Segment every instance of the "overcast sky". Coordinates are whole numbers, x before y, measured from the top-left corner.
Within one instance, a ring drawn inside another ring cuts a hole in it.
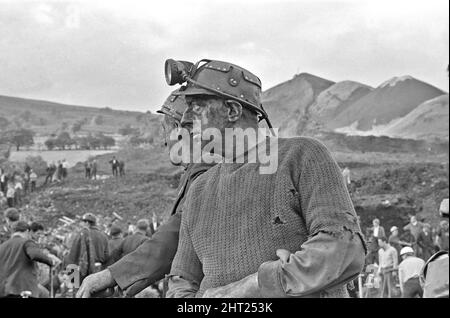
[[[166,85],[163,73],[164,59],[171,58],[195,61],[205,58],[225,60],[243,66],[260,77],[264,90],[293,77],[295,73],[306,72],[334,81],[353,80],[375,86],[394,76],[410,75],[448,91],[448,79],[446,71],[449,57],[449,0],[414,0],[268,1],[231,0],[217,1],[186,0],[144,1],[19,1],[0,0],[0,95],[20,96],[80,105],[145,111],[157,109],[173,88]]]

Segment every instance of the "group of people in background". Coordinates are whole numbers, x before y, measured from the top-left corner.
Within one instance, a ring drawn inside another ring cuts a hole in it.
[[[46,169],[46,177],[44,183],[44,185],[55,182],[60,182],[67,178],[68,174],[69,165],[66,159],[61,160],[58,160],[56,164],[53,162],[49,163]]]
[[[440,250],[449,252],[449,227],[448,220],[442,220],[437,228],[432,228],[429,223],[420,222],[416,216],[411,216],[409,223],[402,228],[403,232],[401,236],[398,226],[392,226],[388,234],[377,218],[373,220],[373,226],[367,229],[366,236],[368,244],[368,253],[366,259],[366,264],[376,269],[376,275],[382,283],[380,287],[380,297],[391,297],[397,280],[403,298],[414,297],[422,297],[423,290],[419,282],[419,275],[426,261],[435,253]]]
[[[36,184],[38,176],[34,170],[26,163],[22,169],[14,165],[9,168],[4,167],[0,167],[0,209],[5,206],[10,207],[16,206],[20,204],[24,196],[36,190]]]
[[[114,177],[119,177],[117,176],[123,177],[125,174],[125,162],[122,160],[118,160],[114,155],[110,161],[109,160],[110,165],[111,163],[112,173]]]
[[[85,174],[85,178],[89,179],[93,179],[96,180],[97,178],[97,168],[98,168],[96,159],[92,159],[94,160],[87,160],[84,162]]]
[[[77,287],[74,280],[67,279],[69,265],[76,265],[79,270],[79,275],[80,282],[87,276],[103,269],[112,264],[127,254],[132,252],[153,234],[159,225],[154,216],[153,223],[146,219],[139,220],[134,224],[128,222],[128,228],[116,218],[111,218],[100,219],[92,213],[87,213],[77,222],[47,231],[42,223],[27,221],[16,208],[7,208],[4,213],[2,231],[3,235],[0,239],[0,297],[34,297],[45,298],[60,293],[70,297],[70,291]],[[111,295],[120,293],[118,289],[109,291]]]

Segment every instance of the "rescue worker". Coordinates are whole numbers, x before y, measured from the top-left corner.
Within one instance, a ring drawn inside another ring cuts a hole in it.
[[[108,262],[109,264],[113,264],[124,256],[132,252],[138,248],[142,243],[148,239],[146,235],[149,227],[149,222],[145,219],[140,219],[136,224],[136,228],[135,232],[131,235],[129,235],[121,241],[121,242],[115,249],[110,252],[110,258]]]
[[[423,290],[420,284],[419,277],[422,269],[425,264],[423,260],[415,256],[414,255],[414,250],[410,247],[406,246],[401,249],[400,254],[402,260],[398,267],[398,273],[399,277],[400,289],[402,294],[402,298],[412,298],[419,297],[421,298],[423,294]]]
[[[117,177],[118,175],[119,162],[114,155],[113,158],[108,162],[110,163],[112,168],[112,172],[113,176]]]
[[[156,232],[133,252],[125,256],[105,270],[87,277],[83,282],[76,297],[88,297],[109,287],[118,286],[125,291],[126,297],[133,297],[147,287],[161,280],[169,273],[173,258],[177,249],[183,203],[187,192],[194,180],[212,166],[211,164],[199,163],[185,166],[185,171],[182,176],[177,190],[178,194],[171,211],[171,216],[166,222],[157,228]],[[164,115],[162,123],[164,133],[165,145],[169,151],[175,142],[169,138],[171,132],[180,127],[180,121],[186,106],[184,97],[175,95],[172,93],[157,112]],[[175,165],[180,165],[180,162],[171,162]]]
[[[122,229],[118,226],[116,225],[112,225],[110,229],[110,239],[108,242],[108,249],[110,253],[109,259],[110,257],[111,259],[111,252],[115,250],[121,243],[123,239],[122,233]]]
[[[9,208],[5,210],[4,215],[5,219],[5,223],[2,227],[0,242],[1,243],[5,242],[7,240],[11,237],[12,233],[12,229],[16,223],[20,220],[20,212],[15,208]]]
[[[30,237],[30,229],[27,223],[23,221],[19,221],[13,225],[13,234],[9,240],[0,245],[0,297],[14,297],[19,298],[22,292],[29,291],[32,297],[38,298],[42,293],[39,287],[36,271],[36,266],[35,262],[41,262],[53,267],[56,264],[54,260],[44,254],[38,246]]]
[[[449,256],[448,251],[439,251],[432,256],[426,263],[422,270],[420,277],[424,291],[423,298],[449,298]],[[449,215],[449,198],[442,200],[439,210],[440,216],[448,219]]]
[[[168,297],[348,297],[346,283],[357,277],[364,265],[365,247],[356,214],[339,167],[323,144],[313,139],[300,137],[284,139],[275,137],[254,141],[247,137],[247,148],[240,151],[236,142],[218,144],[215,154],[234,163],[219,163],[198,178],[188,192],[183,213],[179,245],[170,273]],[[183,114],[182,127],[194,127],[194,140],[208,129],[219,132],[224,137],[226,128],[237,130],[258,130],[258,117],[268,122],[267,115],[261,106],[261,83],[258,77],[241,67],[226,62],[203,60],[195,65],[183,67],[183,62],[168,60],[166,64],[166,79],[169,84],[187,82],[187,86],[177,94],[185,96],[188,107]],[[260,159],[268,149],[275,158],[276,169],[259,161],[255,163],[247,162],[256,153]],[[202,124],[200,131],[196,132],[195,122]],[[211,149],[204,153],[209,156]]]
[[[96,225],[96,217],[91,213],[86,213],[82,218],[84,229],[76,235],[74,239],[69,253],[66,259],[66,265],[71,264],[80,265],[80,279],[83,280],[88,275],[96,272],[106,265],[109,256],[108,245],[108,238]]]
[[[431,224],[425,223],[422,228],[422,232],[418,234],[417,241],[417,245],[419,248],[420,252],[419,256],[425,261],[429,259],[434,253],[434,244],[430,225]]]
[[[378,239],[379,251],[379,261],[378,274],[382,279],[382,286],[380,290],[380,297],[384,297],[387,288],[388,294],[387,292],[388,298],[391,298],[392,293],[394,285],[394,281],[393,279],[396,275],[396,271],[398,267],[398,253],[396,249],[389,244],[386,237],[381,237]]]

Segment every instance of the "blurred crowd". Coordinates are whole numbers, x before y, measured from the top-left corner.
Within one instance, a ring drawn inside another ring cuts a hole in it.
[[[374,219],[371,227],[366,229],[366,239],[368,246],[368,253],[366,259],[366,272],[368,280],[373,279],[373,281],[366,284],[369,288],[365,291],[370,294],[370,288],[373,288],[372,292],[378,293],[377,297],[392,297],[401,296],[406,298],[415,297],[422,297],[423,293],[422,285],[419,280],[422,270],[425,264],[433,255],[439,251],[449,251],[449,229],[448,218],[442,220],[438,226],[434,227],[424,221],[419,221],[416,216],[411,216],[409,223],[401,227],[393,226],[387,231],[380,222],[378,218]],[[446,203],[448,207],[448,199]]]
[[[49,230],[41,222],[30,222],[15,208],[7,208],[4,213],[3,223],[0,230],[3,234],[0,238],[0,297],[35,297],[39,298],[54,297],[73,297],[82,280],[88,275],[104,269],[135,249],[146,240],[150,238],[159,225],[156,216],[150,220],[142,219],[133,224],[129,222],[125,223],[120,215],[115,213],[110,217],[104,217],[88,213],[75,219],[64,217],[59,219],[60,225]],[[121,296],[121,291],[117,289],[110,290],[108,296]]]

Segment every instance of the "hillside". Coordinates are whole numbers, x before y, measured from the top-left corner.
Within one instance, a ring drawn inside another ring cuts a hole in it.
[[[287,136],[296,134],[298,123],[298,119],[306,112],[308,107],[313,103],[318,95],[324,90],[330,87],[334,82],[306,73],[302,73],[295,76],[290,80],[280,84],[263,92],[262,99],[263,105],[269,116],[274,127],[279,128],[280,136]]]
[[[424,82],[420,81],[409,76],[396,77],[384,83],[368,94],[349,106],[337,116],[329,125],[332,128],[336,128],[349,127],[348,131],[354,130],[361,131],[366,131],[370,130],[375,126],[388,124],[392,121],[408,114],[421,104],[426,101],[445,93],[441,90]]]
[[[4,118],[12,125],[20,125],[34,131],[39,135],[44,136],[64,130],[70,131],[74,124],[78,123],[82,123],[80,133],[99,132],[110,134],[117,133],[118,128],[128,125],[136,127],[142,126],[147,121],[157,117],[156,115],[146,114],[140,112],[115,110],[108,108],[99,108],[68,105],[44,101],[4,96],[0,96],[0,118]]]
[[[309,109],[309,117],[313,123],[322,129],[326,129],[330,127],[337,116],[344,111],[354,103],[371,92],[373,88],[364,84],[352,81],[343,81],[335,84],[320,93]],[[304,125],[304,127],[299,126],[297,131],[300,134],[309,128],[314,128],[309,122],[309,125]]]
[[[426,139],[430,139],[434,138],[439,139],[448,139],[449,135],[449,95],[446,94],[430,100],[422,104],[405,116],[390,124],[382,131],[383,135],[391,136],[401,138]]]

